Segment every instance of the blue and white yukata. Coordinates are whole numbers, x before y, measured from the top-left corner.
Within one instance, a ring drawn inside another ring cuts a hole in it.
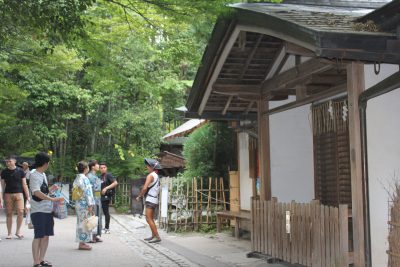
[[[91,242],[91,231],[87,231],[83,226],[83,221],[89,216],[88,211],[88,207],[94,205],[95,201],[93,195],[92,186],[88,178],[83,174],[78,174],[74,180],[73,187],[77,186],[82,190],[83,194],[81,198],[75,202],[75,208],[77,216],[76,238],[75,241],[78,242]]]

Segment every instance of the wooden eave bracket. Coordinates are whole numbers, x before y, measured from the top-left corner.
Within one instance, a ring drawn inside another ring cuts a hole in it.
[[[323,60],[315,58],[300,64],[286,71],[275,76],[268,80],[264,81],[262,88],[263,93],[266,92],[275,91],[288,88],[286,86],[294,85],[298,85],[302,83],[302,82],[310,77],[315,74],[327,71],[335,67],[331,61]]]
[[[290,42],[285,42],[284,46],[285,46],[286,53],[294,55],[298,55],[308,57],[315,57],[316,55],[313,51],[303,47],[297,45]]]

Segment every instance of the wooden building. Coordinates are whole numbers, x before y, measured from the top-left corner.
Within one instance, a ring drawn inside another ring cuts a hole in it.
[[[215,26],[187,102],[187,117],[215,120],[235,120],[245,143],[249,136],[257,139],[257,159],[248,154],[247,163],[238,165],[248,169],[258,161],[257,175],[260,179],[259,196],[256,189],[256,180],[252,179],[252,189],[249,198],[252,215],[252,244],[255,252],[306,266],[347,266],[352,263],[356,266],[383,266],[384,261],[378,248],[373,245],[378,227],[371,227],[375,211],[370,208],[369,198],[373,193],[369,184],[368,174],[371,170],[368,165],[367,152],[377,150],[367,142],[368,125],[381,122],[384,118],[366,117],[366,103],[372,98],[399,88],[400,38],[400,1],[334,1],[320,1],[318,6],[314,1],[303,0],[297,1],[293,0],[283,4],[259,3],[247,3],[231,5],[232,11],[230,16],[219,19]],[[382,103],[378,110],[395,115]],[[256,178],[245,174],[241,173],[240,179]]]

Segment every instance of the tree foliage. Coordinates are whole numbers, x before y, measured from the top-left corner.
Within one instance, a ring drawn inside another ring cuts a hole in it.
[[[228,169],[236,169],[235,144],[235,133],[229,128],[227,122],[208,122],[207,124],[191,133],[184,146],[183,154],[186,160],[186,168],[184,176],[188,178],[197,177],[221,177],[228,178]]]
[[[143,157],[157,154],[161,136],[171,130],[181,120],[176,116],[175,108],[184,105],[188,89],[191,85],[214,22],[217,15],[226,12],[226,0],[206,0],[202,1],[182,0],[60,0],[56,1],[44,0],[21,1],[13,0],[0,0],[0,107],[0,155],[13,154],[31,155],[40,150],[53,152],[53,162],[52,173],[68,175],[72,174],[74,163],[79,160],[93,158],[110,162],[111,170],[119,175],[129,176],[143,171]],[[220,127],[211,127],[212,131],[222,131]],[[211,164],[219,164],[218,158]],[[214,175],[222,175],[218,170]]]

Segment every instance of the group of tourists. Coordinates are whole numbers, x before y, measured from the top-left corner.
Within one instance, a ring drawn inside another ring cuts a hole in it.
[[[6,207],[7,239],[12,239],[12,220],[14,208],[17,212],[17,223],[15,237],[19,239],[24,238],[21,228],[23,221],[24,211],[29,212],[34,231],[34,238],[32,242],[33,267],[52,266],[50,262],[46,261],[45,257],[49,242],[49,236],[54,236],[53,202],[65,202],[64,197],[55,197],[50,194],[46,172],[49,166],[50,158],[48,154],[41,152],[35,155],[34,169],[30,171],[28,163],[24,162],[22,168],[16,167],[16,156],[8,156],[5,161],[6,167],[1,173],[0,202],[0,208]],[[92,248],[88,243],[102,242],[101,235],[110,233],[110,220],[109,205],[118,183],[114,176],[108,172],[106,163],[91,159],[89,162],[81,161],[77,164],[76,169],[78,173],[73,183],[72,192],[77,217],[76,232],[76,240],[79,250],[91,250]],[[145,164],[149,173],[139,195],[135,200],[145,199],[146,215],[146,220],[150,227],[152,235],[144,239],[150,243],[161,242],[154,219],[154,212],[158,205],[158,197],[160,186],[158,171],[161,167],[157,160],[151,159],[145,159]],[[95,218],[97,226],[90,229],[86,226],[89,218]],[[104,229],[102,225],[102,218],[104,214],[105,220]],[[96,175],[100,170],[100,176]]]

